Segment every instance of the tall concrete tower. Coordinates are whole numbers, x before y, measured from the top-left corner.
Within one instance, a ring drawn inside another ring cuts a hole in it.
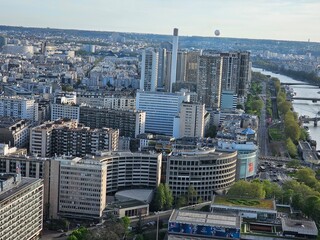
[[[157,86],[158,72],[158,57],[159,59],[158,53],[153,50],[155,49],[149,48],[144,50],[143,49],[142,58],[141,74],[140,85],[140,89],[142,89],[146,91],[156,91]]]
[[[172,86],[176,81],[177,62],[178,46],[178,29],[176,28],[174,28],[173,35],[173,40],[172,53],[171,70],[170,87],[170,92],[172,92]]]

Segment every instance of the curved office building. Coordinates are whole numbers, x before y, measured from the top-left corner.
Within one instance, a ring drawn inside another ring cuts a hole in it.
[[[113,152],[108,155],[104,155],[97,158],[103,163],[107,164],[107,195],[114,193],[120,190],[136,188],[156,188],[160,183],[160,179],[162,158],[162,154],[145,154],[141,153],[121,152]]]
[[[166,181],[169,185],[174,197],[186,196],[192,202],[196,202],[200,198],[204,201],[209,201],[214,193],[220,193],[227,189],[235,182],[237,159],[237,151],[230,152],[218,151],[212,148],[208,148],[204,149],[199,149],[191,151],[179,152],[175,152],[168,158],[167,165],[167,172]],[[190,186],[193,186],[196,192],[196,196],[188,197],[188,190]]]

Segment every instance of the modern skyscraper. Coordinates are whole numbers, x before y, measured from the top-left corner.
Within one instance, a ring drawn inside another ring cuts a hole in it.
[[[206,105],[206,107],[213,108],[220,108],[221,83],[222,59],[219,54],[213,53],[209,53],[199,57],[198,68],[197,87],[198,101]]]
[[[232,91],[239,97],[243,97],[245,96],[249,86],[250,59],[250,52],[231,52],[229,53],[221,53],[222,61],[222,90]]]
[[[242,97],[246,96],[247,92],[247,91],[249,88],[249,83],[250,79],[249,78],[251,70],[250,67],[251,67],[250,60],[250,52],[240,52],[238,53],[239,57],[239,82],[237,92],[238,97]]]
[[[137,110],[141,110],[146,112],[145,131],[148,132],[162,134],[172,136],[173,134],[173,127],[174,117],[178,114],[180,110],[180,106],[183,101],[189,101],[190,97],[185,93],[176,93],[154,92],[148,92],[138,91],[136,98],[136,106]]]
[[[200,51],[190,51],[187,53],[186,68],[186,82],[196,83],[197,81],[198,63],[198,58],[200,55]]]
[[[174,28],[173,35],[173,42],[172,53],[171,70],[170,87],[170,92],[172,92],[172,84],[176,82],[176,78],[177,64],[178,46],[178,29],[176,28]]]
[[[143,49],[142,55],[141,76],[140,85],[140,89],[147,91],[156,91],[157,86],[158,74],[158,66],[159,54],[152,49],[152,48],[148,48],[144,50]]]

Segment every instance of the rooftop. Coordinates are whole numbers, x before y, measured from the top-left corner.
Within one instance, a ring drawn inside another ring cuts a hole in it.
[[[208,226],[220,226],[225,227],[240,228],[240,217],[239,217],[235,215],[229,215],[213,213],[202,212],[194,211],[178,210],[174,210],[170,217],[169,222],[176,222],[183,223],[198,224]]]
[[[212,204],[232,207],[243,208],[252,209],[256,209],[275,210],[276,209],[274,200],[270,199],[249,199],[232,197],[222,196],[215,196],[213,202],[212,200]]]
[[[20,182],[14,187],[0,194],[0,207],[6,199],[16,194],[20,191],[39,181],[43,181],[41,179],[29,178],[22,178],[21,182]]]
[[[318,230],[316,225],[314,221],[302,220],[297,220],[286,218],[282,218],[281,220],[283,232],[292,232],[304,235],[308,235],[317,236],[318,234]]]

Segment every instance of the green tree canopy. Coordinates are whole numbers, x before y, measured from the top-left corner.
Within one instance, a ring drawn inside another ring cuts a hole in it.
[[[263,188],[262,184],[261,184],[257,182],[249,182],[242,180],[241,180],[232,185],[227,194],[228,196],[235,197],[255,198],[256,199],[264,199],[265,197],[265,192]]]
[[[297,155],[297,149],[296,145],[292,142],[291,138],[287,138],[286,143],[286,147],[291,157],[296,157]]]

